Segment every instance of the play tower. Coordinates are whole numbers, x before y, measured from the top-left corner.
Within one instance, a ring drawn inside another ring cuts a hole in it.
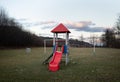
[[[68,60],[68,49],[69,39],[69,35],[70,31],[65,27],[67,26],[64,26],[61,22],[59,25],[54,28],[51,32],[52,32],[54,37],[53,38],[53,46],[55,46],[59,44],[57,43],[61,41],[58,40],[58,34],[61,33],[65,33],[66,35],[65,43],[64,47],[64,51],[63,52],[65,55],[65,62],[67,66]]]
[[[65,56],[65,63],[67,66],[68,60],[68,49],[69,39],[69,35],[70,31],[61,23],[59,25],[54,28],[51,32],[52,32],[54,37],[53,38],[53,50],[52,54],[42,63],[46,63],[49,61],[48,69],[49,67],[49,70],[54,72],[58,70],[59,70],[60,66],[60,64],[62,57],[63,53]],[[58,38],[58,36],[60,33],[64,33],[66,36],[65,40]],[[61,43],[59,42],[64,42],[64,46],[63,44],[62,47],[60,51],[58,51],[58,43]],[[49,60],[50,58],[51,59],[50,62]]]

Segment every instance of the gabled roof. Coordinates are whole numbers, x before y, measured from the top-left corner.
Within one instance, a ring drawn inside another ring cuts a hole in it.
[[[66,28],[68,27],[65,27],[61,22],[59,25],[54,28],[51,32],[56,33],[67,33],[65,32],[70,33],[70,31]]]

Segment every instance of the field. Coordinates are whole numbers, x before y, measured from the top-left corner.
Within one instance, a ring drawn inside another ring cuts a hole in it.
[[[32,48],[31,52],[27,54],[25,49],[14,49],[0,50],[0,82],[120,82],[120,49],[102,48],[98,48],[97,47],[95,55],[94,53],[93,55],[92,48],[70,48],[69,60],[69,64],[67,65],[65,65],[64,58],[62,61],[60,65],[60,70],[56,72],[50,72],[48,69],[48,65],[44,64],[41,63],[51,54],[52,50],[51,48],[47,48],[47,52],[45,55],[43,51],[45,49],[41,48]]]

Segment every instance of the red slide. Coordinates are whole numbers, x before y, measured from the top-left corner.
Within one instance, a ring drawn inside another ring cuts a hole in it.
[[[60,52],[61,51],[56,51],[54,54],[52,59],[49,64],[49,70],[54,72],[58,70],[59,70],[60,66],[59,66],[62,56],[63,51],[63,47],[62,46],[62,51]]]

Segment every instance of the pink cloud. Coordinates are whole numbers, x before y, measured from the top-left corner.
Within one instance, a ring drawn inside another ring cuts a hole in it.
[[[77,28],[81,28],[86,27],[93,25],[96,25],[90,21],[80,21],[76,22],[72,21],[64,21],[61,23],[63,23],[70,26]]]

